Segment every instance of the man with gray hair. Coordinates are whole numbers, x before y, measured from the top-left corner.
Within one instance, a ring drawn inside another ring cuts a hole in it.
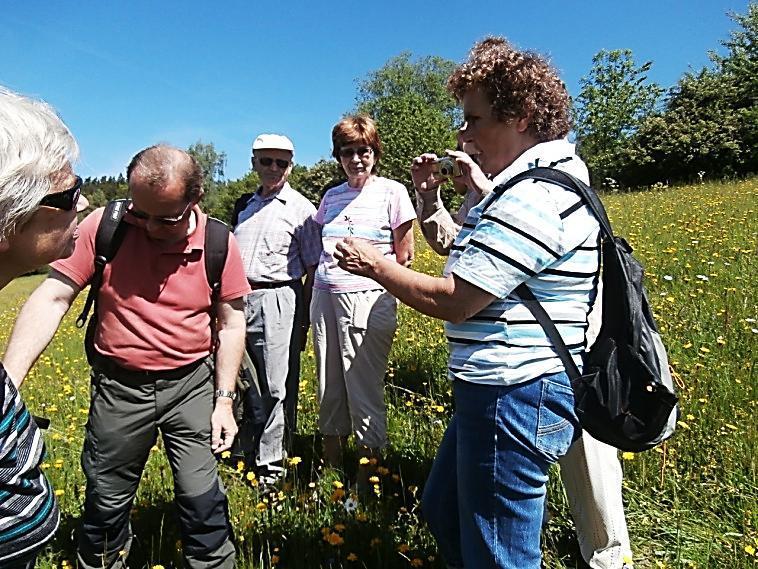
[[[72,164],[78,156],[78,145],[67,127],[48,104],[27,98],[0,86],[0,289],[14,278],[47,263],[71,255],[77,235],[77,212],[87,208],[87,200],[80,195],[82,180],[72,171]],[[3,385],[0,395],[0,498],[0,566],[7,569],[33,568],[38,553],[53,537],[59,522],[59,512],[51,486],[40,470],[45,450],[40,430],[21,399],[18,389],[22,377],[10,375],[0,363],[0,380]]]
[[[179,149],[160,144],[138,152],[127,168],[130,201],[122,222],[124,230],[117,253],[104,268],[96,302],[96,325],[87,341],[91,372],[92,394],[81,462],[87,481],[78,552],[79,565],[85,569],[124,567],[132,539],[129,517],[139,481],[150,451],[160,431],[173,474],[185,564],[189,568],[233,567],[235,556],[225,494],[213,454],[229,449],[237,431],[232,412],[236,378],[244,347],[245,327],[242,297],[249,292],[236,242],[226,231],[227,251],[217,296],[209,287],[204,261],[206,255],[205,228],[211,221],[196,205],[202,196],[202,171],[193,157]],[[6,364],[11,376],[22,379],[49,342],[78,293],[93,280],[96,234],[105,210],[98,209],[81,222],[81,235],[71,258],[52,264],[51,273],[22,308],[9,341]],[[216,323],[215,343],[211,327],[213,312]]]
[[[268,403],[267,415],[258,444],[252,450],[259,482],[264,489],[276,483],[284,473],[285,431],[291,435],[295,430],[300,368],[300,352],[304,349],[309,322],[308,314],[314,274],[321,251],[320,228],[314,219],[316,209],[305,197],[290,186],[288,180],[293,164],[294,146],[288,137],[276,134],[260,134],[253,143],[252,167],[260,176],[260,186],[256,192],[242,195],[235,204],[232,225],[241,249],[245,271],[253,292],[246,299],[247,347],[257,371],[262,395]],[[242,427],[240,448],[253,447],[255,436]]]

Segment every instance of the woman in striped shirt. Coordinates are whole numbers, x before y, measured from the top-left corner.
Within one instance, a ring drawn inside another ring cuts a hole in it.
[[[349,239],[337,246],[336,256],[341,268],[375,279],[407,305],[445,321],[450,350],[449,369],[455,400],[455,413],[442,441],[424,492],[423,511],[445,559],[450,567],[540,568],[540,533],[548,469],[581,433],[573,408],[573,392],[561,362],[541,328],[512,291],[524,282],[552,317],[580,367],[588,313],[595,299],[599,256],[597,222],[575,194],[552,184],[525,180],[504,193],[495,190],[470,211],[453,246],[442,278],[429,277],[389,263],[364,243]],[[537,54],[516,50],[502,38],[489,38],[474,46],[469,59],[452,73],[447,86],[462,104],[465,122],[460,139],[477,147],[480,169],[498,185],[535,166],[552,166],[588,181],[587,169],[565,138],[569,128],[569,97],[557,73]],[[416,189],[426,192],[441,182],[433,170],[434,155],[423,155],[414,160],[411,171]],[[476,186],[470,156],[452,151],[470,187]]]

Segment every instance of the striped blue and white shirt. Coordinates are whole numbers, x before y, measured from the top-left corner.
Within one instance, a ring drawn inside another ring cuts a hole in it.
[[[39,468],[45,452],[42,434],[4,369],[0,363],[0,381],[3,385],[3,398],[0,402],[2,413],[0,420],[0,567],[11,560],[25,558],[35,553],[53,537],[59,522],[59,511],[51,486]]]
[[[500,196],[495,191],[470,211],[452,248],[445,270],[445,275],[453,274],[498,298],[479,313],[460,324],[446,323],[445,327],[450,349],[449,378],[490,385],[510,385],[563,370],[563,366],[550,341],[525,305],[509,294],[524,281],[553,320],[581,370],[581,355],[586,345],[587,315],[596,297],[600,256],[598,223],[578,195],[553,184],[527,180],[516,185]],[[539,166],[556,167],[588,183],[588,169],[574,151],[574,146],[564,139],[539,144],[527,150],[493,180],[498,184],[505,182],[520,172]]]

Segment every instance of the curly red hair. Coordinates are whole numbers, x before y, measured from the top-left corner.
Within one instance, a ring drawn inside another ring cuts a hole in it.
[[[529,129],[541,143],[567,136],[570,128],[570,97],[556,70],[540,54],[520,51],[511,46],[508,41],[500,37],[489,37],[474,45],[467,61],[457,67],[450,76],[447,83],[448,90],[460,101],[465,93],[471,89],[482,88],[491,102],[493,112],[500,121],[530,116]]]

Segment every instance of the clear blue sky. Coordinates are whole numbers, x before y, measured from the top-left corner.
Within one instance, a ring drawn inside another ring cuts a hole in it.
[[[517,45],[549,55],[575,96],[581,79],[590,69],[592,56],[600,49],[631,48],[638,63],[653,60],[651,78],[668,88],[686,71],[708,65],[707,50],[717,50],[735,24],[726,16],[727,11],[746,12],[749,0],[647,0],[620,2],[598,0],[523,2],[504,0],[464,2],[354,1],[328,2],[237,0],[210,2],[167,0],[102,1],[0,0],[0,84],[45,99],[57,108],[80,142],[82,152],[78,170],[83,175],[118,175],[136,150],[162,140],[183,147],[200,139],[227,153],[227,179],[236,179],[248,171],[251,141],[260,132],[282,132],[294,139],[297,162],[309,165],[329,154],[331,126],[355,104],[356,82],[402,51],[462,61],[473,43],[489,34],[504,35]]]

